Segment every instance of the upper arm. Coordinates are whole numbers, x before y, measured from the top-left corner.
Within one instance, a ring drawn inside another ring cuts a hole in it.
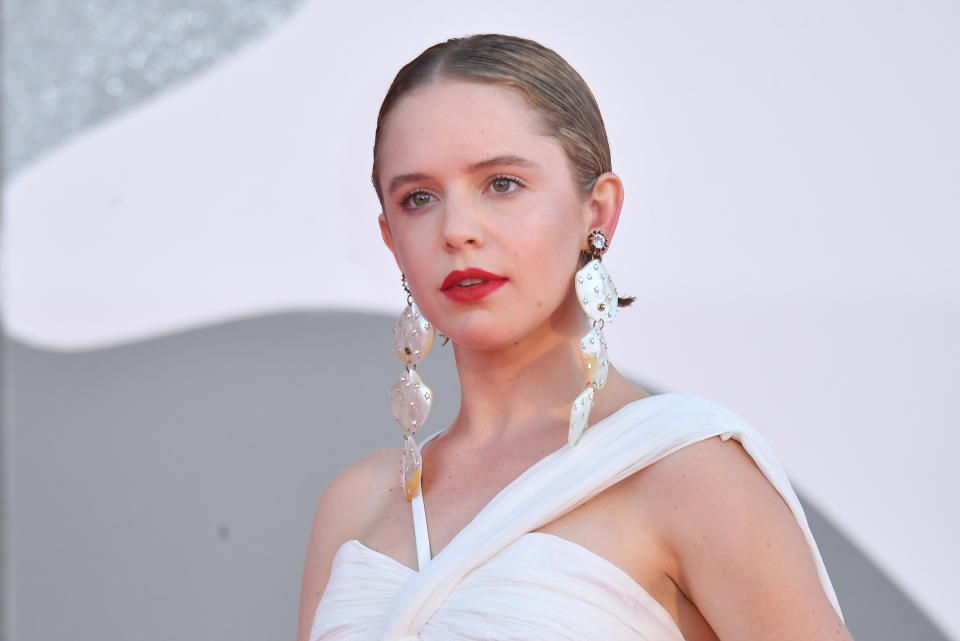
[[[297,640],[302,641],[308,640],[313,621],[313,615],[326,586],[333,557],[341,543],[336,543],[340,539],[335,528],[330,526],[335,523],[330,517],[332,513],[328,496],[332,487],[328,486],[316,507],[307,550],[302,580]]]
[[[346,540],[359,537],[364,524],[368,522],[376,508],[375,498],[381,493],[376,491],[384,469],[393,469],[394,466],[385,464],[387,456],[392,464],[395,457],[394,450],[381,450],[352,465],[332,480],[325,489],[316,507],[307,550],[302,581],[297,640],[307,641],[312,627],[314,613],[327,584],[333,559],[337,551]]]
[[[661,497],[660,513],[665,515],[662,535],[674,556],[677,575],[674,580],[709,623],[720,639],[794,641],[817,639],[851,640],[850,636],[823,590],[811,548],[789,507],[737,441],[711,438],[686,447],[657,463],[655,473],[663,477],[657,487],[669,488]]]

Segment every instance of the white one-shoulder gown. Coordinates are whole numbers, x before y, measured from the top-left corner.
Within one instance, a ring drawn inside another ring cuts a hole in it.
[[[422,498],[413,501],[419,572],[354,540],[342,544],[333,561],[327,586],[316,610],[309,640],[454,641],[481,640],[682,641],[682,635],[667,611],[623,570],[580,545],[550,534],[533,532],[607,488],[661,458],[689,444],[717,435],[738,440],[790,508],[811,547],[825,594],[840,615],[837,599],[802,509],[786,475],[767,444],[751,425],[722,405],[685,393],[668,393],[635,400],[589,428],[575,448],[565,446],[540,460],[499,492],[447,546],[431,559]]]

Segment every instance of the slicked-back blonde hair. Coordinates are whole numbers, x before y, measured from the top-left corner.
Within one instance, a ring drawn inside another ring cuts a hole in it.
[[[583,79],[565,60],[552,50],[531,40],[499,34],[482,34],[461,38],[453,38],[430,47],[401,69],[388,90],[380,109],[374,143],[372,180],[382,207],[383,195],[379,183],[377,154],[386,119],[397,101],[408,93],[440,77],[497,84],[517,89],[540,118],[544,133],[558,139],[572,164],[578,182],[584,191],[590,191],[599,175],[611,170],[611,158],[605,127],[595,98]]]

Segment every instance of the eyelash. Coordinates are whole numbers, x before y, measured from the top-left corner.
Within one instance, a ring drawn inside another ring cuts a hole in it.
[[[492,187],[492,184],[500,180],[507,180],[515,184],[519,187],[526,187],[526,184],[516,176],[504,174],[500,174],[492,177],[488,183],[488,187]],[[505,195],[516,191],[511,189],[507,192],[496,192]]]
[[[422,189],[418,189],[408,193],[399,200],[398,205],[405,210],[413,210],[422,208],[424,206],[418,207],[409,204],[410,200],[415,196],[419,194],[425,194],[431,197],[436,197],[432,194]]]
[[[400,199],[398,205],[407,210],[412,210],[419,209],[426,206],[417,207],[409,204],[412,198],[419,194],[424,194],[435,198],[434,194],[422,189],[417,189],[408,193]],[[514,175],[500,174],[490,178],[487,184],[487,188],[491,188],[494,183],[501,180],[507,180],[519,187],[526,187],[526,183]],[[513,193],[516,189],[511,189],[505,192],[493,192],[498,195],[507,196]]]

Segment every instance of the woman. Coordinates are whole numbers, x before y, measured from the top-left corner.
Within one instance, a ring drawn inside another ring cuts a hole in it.
[[[448,41],[430,48],[400,71],[381,106],[374,148],[373,182],[383,209],[379,219],[383,239],[395,258],[413,302],[396,343],[407,371],[394,390],[394,409],[405,432],[402,481],[397,479],[397,448],[376,452],[345,470],[326,489],[318,504],[304,572],[298,639],[700,639],[773,640],[848,639],[830,583],[793,491],[775,458],[751,426],[719,404],[686,394],[648,395],[606,363],[603,323],[611,321],[619,301],[601,259],[616,230],[624,188],[611,169],[605,130],[595,100],[580,76],[555,53],[531,41],[493,34]],[[452,342],[462,391],[460,411],[453,423],[422,448],[422,477],[413,433],[429,407],[430,393],[415,374],[415,364],[429,348],[431,328],[427,318]]]

